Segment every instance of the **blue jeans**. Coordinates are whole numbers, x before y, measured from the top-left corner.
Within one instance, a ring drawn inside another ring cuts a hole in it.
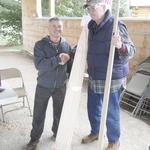
[[[115,143],[119,141],[120,135],[120,108],[119,103],[120,99],[121,89],[113,93],[110,93],[108,108],[107,121],[106,119],[107,134],[108,142],[111,143]],[[100,123],[101,119],[101,114],[102,106],[103,94],[99,94],[95,93],[89,88],[88,89],[88,115],[91,127],[91,134],[95,135],[98,134],[99,134]]]

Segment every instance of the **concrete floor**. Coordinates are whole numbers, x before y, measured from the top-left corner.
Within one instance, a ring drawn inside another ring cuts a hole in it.
[[[10,112],[5,114],[5,118],[6,122],[4,124],[0,119],[0,150],[21,150],[25,149],[25,144],[29,141],[30,137],[29,138],[31,127],[32,119],[29,115],[28,109],[24,108],[19,110]],[[150,145],[150,126],[144,122],[138,119],[134,118],[128,113],[122,110],[121,111],[121,130],[122,132],[120,140],[120,150],[149,150],[148,148]],[[21,70],[24,79],[28,94],[30,102],[31,107],[33,108],[34,96],[36,81],[37,72],[34,67],[33,58],[25,53],[6,51],[0,50],[0,69],[2,68],[15,67]],[[86,104],[86,87],[84,87],[80,103],[80,108],[78,112],[78,118],[76,124],[72,141],[72,150],[99,150],[97,146],[98,143],[96,142],[90,144],[84,145],[81,144],[81,138],[89,133],[90,129],[89,124],[87,117]],[[51,150],[54,143],[49,139],[52,134],[51,130],[52,118],[52,103],[50,99],[47,113],[44,131],[41,138],[40,142],[37,148],[39,150]],[[4,107],[4,111],[8,109],[8,107]],[[10,107],[18,107],[18,103],[17,105]],[[104,144],[107,145],[107,139]]]

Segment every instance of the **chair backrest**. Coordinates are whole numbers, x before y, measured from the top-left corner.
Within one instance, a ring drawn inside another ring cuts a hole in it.
[[[147,76],[143,74],[137,73],[136,73],[128,83],[126,87],[126,90],[131,93],[132,93],[141,97],[143,93],[147,87],[148,84],[150,79],[150,76]]]
[[[15,68],[8,68],[4,69],[0,69],[1,80],[7,80],[7,81],[11,86],[13,88],[20,87],[24,87],[24,82],[22,76],[22,75],[19,69]]]
[[[21,77],[22,79],[22,75],[20,71],[16,68],[7,68],[5,69],[0,69],[1,80],[3,80],[13,78],[17,78]]]
[[[138,65],[137,73],[140,73],[145,75],[149,75],[150,77],[150,56],[148,57],[144,60]]]

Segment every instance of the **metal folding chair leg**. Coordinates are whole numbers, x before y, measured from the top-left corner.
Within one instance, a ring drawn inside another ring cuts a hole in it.
[[[23,97],[23,107],[25,107],[25,97]]]
[[[144,97],[144,94],[139,100],[137,104],[132,113],[132,115],[136,117],[138,113],[140,108],[141,108]]]
[[[143,113],[146,112],[150,114],[150,112],[147,111],[147,108],[150,108],[150,104],[149,106],[150,102],[150,93],[149,95],[150,89],[150,80],[144,92],[143,93],[142,97],[138,100],[140,101],[138,102],[136,107],[133,112],[134,116],[136,116],[139,112],[139,116],[141,116],[142,111]]]
[[[2,106],[0,106],[1,108],[2,120],[4,123],[5,121],[4,116],[4,112]]]
[[[32,112],[30,106],[29,101],[27,96],[25,96],[27,101],[28,108],[29,110],[30,116],[32,116]]]

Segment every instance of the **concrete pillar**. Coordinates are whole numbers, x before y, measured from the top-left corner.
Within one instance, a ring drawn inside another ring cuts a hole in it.
[[[32,17],[30,18],[34,17],[37,17],[36,6],[36,0],[31,0],[33,1],[29,0],[22,0],[22,15],[23,19],[25,17]]]
[[[36,0],[36,5],[37,17],[42,17],[42,7],[41,0]]]
[[[49,6],[50,10],[50,17],[54,17],[55,15],[55,0],[49,0],[50,8]]]

